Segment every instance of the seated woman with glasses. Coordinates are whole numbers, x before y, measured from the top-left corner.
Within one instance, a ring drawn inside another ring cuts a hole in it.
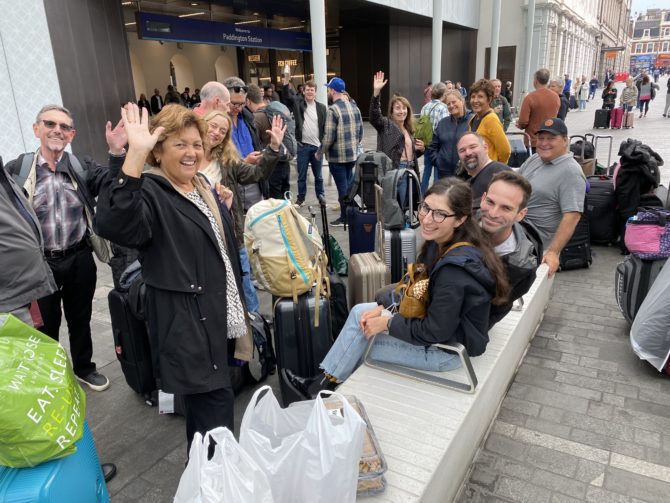
[[[419,209],[421,234],[425,241],[417,262],[424,264],[429,274],[428,295],[425,319],[406,318],[399,314],[392,314],[381,305],[365,303],[354,306],[341,332],[320,366],[324,373],[312,378],[300,377],[285,369],[282,378],[300,395],[310,399],[323,389],[331,389],[348,378],[361,363],[370,339],[376,335],[370,355],[376,360],[428,371],[445,371],[460,367],[460,357],[430,345],[437,343],[462,343],[470,356],[482,355],[487,347],[490,305],[503,303],[509,292],[509,285],[504,267],[472,214],[472,197],[469,185],[455,178],[445,178],[438,181],[426,192],[424,201]]]

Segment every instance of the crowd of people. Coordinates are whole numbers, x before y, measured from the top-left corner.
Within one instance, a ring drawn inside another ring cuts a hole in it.
[[[249,361],[253,350],[248,313],[261,310],[242,239],[244,215],[250,206],[266,197],[283,198],[289,187],[291,159],[296,159],[298,176],[297,206],[303,205],[307,195],[306,171],[311,165],[316,196],[324,195],[322,164],[325,157],[336,184],[340,206],[332,225],[344,225],[347,195],[363,134],[361,112],[342,78],[334,77],[326,84],[329,106],[316,102],[317,82],[308,81],[298,90],[285,75],[279,98],[289,113],[278,112],[274,87],[262,88],[232,76],[221,82],[208,82],[191,94],[188,88],[181,95],[170,85],[164,97],[159,92],[123,106],[119,123],[105,125],[110,157],[106,167],[64,151],[77,134],[73,116],[66,108],[49,104],[38,112],[33,128],[40,145],[36,152],[23,154],[0,170],[0,227],[3,232],[0,309],[35,325],[34,300],[42,313],[44,333],[58,340],[62,306],[67,321],[74,374],[92,389],[101,392],[110,385],[92,361],[91,314],[97,274],[90,239],[97,234],[120,246],[138,250],[146,292],[144,309],[155,368],[163,390],[184,396],[187,440],[219,425],[233,429],[233,395],[228,370],[228,356]],[[402,96],[392,95],[386,115],[382,113],[381,92],[388,82],[383,71],[373,75],[369,117],[377,133],[377,149],[389,156],[393,169],[419,172],[418,159],[424,155],[424,197],[418,211],[424,245],[417,260],[426,266],[429,279],[429,301],[425,318],[408,318],[390,312],[384,303],[354,306],[343,329],[321,367],[325,374],[309,380],[285,371],[285,377],[305,398],[345,380],[359,363],[370,338],[375,337],[373,351],[375,358],[430,370],[454,369],[459,359],[429,346],[434,343],[462,342],[472,357],[485,352],[490,328],[508,313],[514,301],[527,292],[542,261],[552,276],[558,269],[560,252],[571,237],[584,206],[585,178],[569,150],[568,129],[559,115],[562,100],[550,86],[549,71],[540,68],[534,75],[535,90],[522,100],[517,126],[528,132],[534,153],[516,173],[507,166],[511,148],[504,132],[510,124],[511,84],[479,79],[467,91],[458,83],[435,83],[420,113],[429,116],[434,132],[429,145],[415,138],[415,120],[410,102]],[[95,209],[95,224],[86,216]],[[297,151],[291,152],[291,139],[297,142]]]

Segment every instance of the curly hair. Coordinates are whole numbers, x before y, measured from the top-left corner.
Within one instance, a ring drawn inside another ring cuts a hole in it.
[[[506,303],[510,288],[506,270],[500,258],[495,254],[488,235],[481,228],[472,213],[472,193],[469,183],[454,177],[441,178],[429,188],[424,195],[424,199],[431,195],[436,195],[446,197],[449,207],[457,219],[465,216],[465,221],[458,227],[454,229],[454,233],[450,242],[439,244],[437,259],[444,254],[451,244],[462,241],[471,242],[481,253],[486,267],[492,275],[495,281],[496,287],[495,295],[491,302],[496,305]],[[426,256],[428,241],[423,246],[420,256]]]
[[[388,115],[389,119],[391,117],[394,105],[398,102],[407,108],[407,115],[404,121],[404,127],[412,136],[415,131],[415,122],[411,105],[405,97],[401,96],[393,96],[389,104]]]
[[[178,104],[168,104],[156,115],[152,117],[149,130],[153,133],[157,128],[162,126],[164,129],[159,138],[154,148],[162,149],[162,144],[167,138],[180,132],[189,127],[196,127],[203,142],[206,143],[208,129],[206,123],[201,119],[192,111]],[[147,157],[146,162],[150,165],[156,167],[159,165],[152,150]]]
[[[218,110],[211,111],[204,117],[205,123],[211,120],[215,117],[220,117],[226,120],[228,124],[228,130],[221,143],[209,150],[208,155],[209,159],[216,159],[224,166],[230,163],[239,162],[241,158],[231,138],[233,126],[231,119],[228,114]]]
[[[470,88],[470,96],[481,91],[485,93],[488,99],[489,104],[493,98],[495,94],[495,90],[493,85],[490,80],[484,79],[480,79],[473,84]]]

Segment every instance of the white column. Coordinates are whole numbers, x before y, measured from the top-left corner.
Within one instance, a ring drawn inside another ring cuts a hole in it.
[[[493,10],[491,34],[491,44],[490,59],[489,78],[492,79],[497,78],[498,55],[500,26],[501,8],[502,0],[493,0]]]
[[[314,71],[314,79],[317,84],[317,101],[327,105],[327,93],[326,88],[323,84],[327,82],[326,36],[325,21],[325,0],[310,0],[310,17],[312,41],[312,52]]]
[[[441,81],[441,65],[442,45],[443,25],[442,21],[443,17],[443,0],[433,0],[432,40],[431,76],[431,82],[434,84]]]
[[[530,67],[531,63],[532,46],[535,15],[535,0],[528,0],[527,17],[527,25],[525,46],[523,79],[521,92],[522,96],[517,95],[516,103],[520,104],[523,97],[531,90],[532,84],[530,79],[531,71]]]

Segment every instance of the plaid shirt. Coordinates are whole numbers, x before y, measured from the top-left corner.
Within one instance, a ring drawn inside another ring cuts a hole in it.
[[[362,135],[363,131],[361,113],[355,103],[341,99],[334,102],[328,109],[326,119],[324,137],[322,141],[321,152],[327,154],[329,162],[341,163],[354,162],[357,157],[357,148],[362,139]]]
[[[448,108],[444,103],[437,99],[433,99],[433,100],[423,106],[420,112],[420,116],[429,115],[431,122],[433,126],[433,132],[437,128],[437,124],[444,118],[449,116]]]
[[[36,168],[36,185],[33,197],[33,207],[40,223],[43,235],[45,250],[62,250],[76,245],[84,238],[87,228],[84,212],[84,206],[75,189],[71,179],[62,163],[58,161],[55,173],[51,170],[40,154]]]

